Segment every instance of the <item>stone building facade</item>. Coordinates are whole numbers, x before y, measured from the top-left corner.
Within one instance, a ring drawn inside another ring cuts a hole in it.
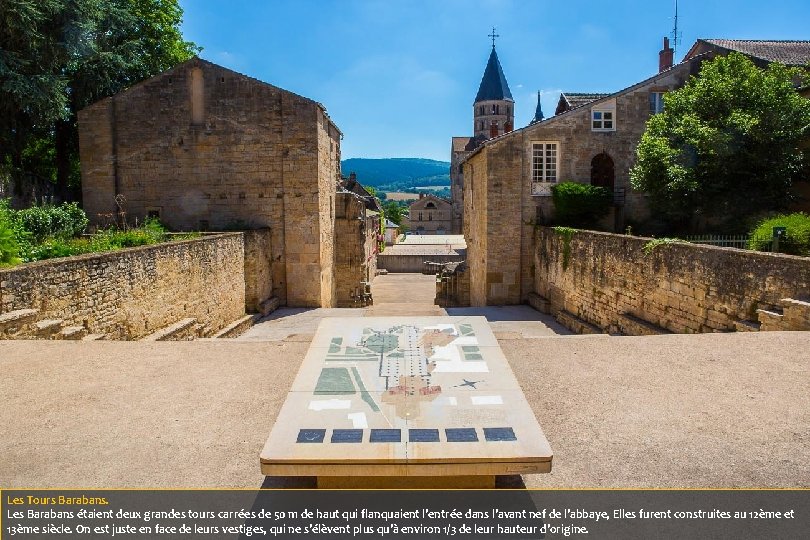
[[[269,228],[272,232],[272,290],[282,305],[330,307],[336,305],[335,268],[335,198],[340,175],[340,133],[322,104],[195,57],[159,75],[85,108],[78,114],[84,207],[93,224],[102,225],[123,218],[132,223],[154,215],[174,230],[207,230]]]
[[[434,195],[421,193],[418,200],[414,201],[409,207],[408,225],[411,234],[418,234],[437,235],[450,234],[453,224],[453,207],[451,202],[443,198],[438,197]]]

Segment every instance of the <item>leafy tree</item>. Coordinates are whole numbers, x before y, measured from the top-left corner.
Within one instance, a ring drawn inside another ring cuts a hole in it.
[[[389,220],[398,226],[400,226],[402,222],[402,209],[398,202],[392,200],[388,200],[383,203],[383,207],[385,218]]]
[[[56,182],[59,198],[68,198],[68,184],[78,182],[78,136],[75,112],[91,103],[158,73],[190,57],[200,50],[194,44],[183,40],[179,28],[183,15],[177,0],[4,0],[0,5],[0,18],[6,27],[0,35],[0,161],[20,192],[24,182],[36,179]]]
[[[810,101],[796,94],[794,82],[807,78],[804,71],[772,63],[767,69],[759,69],[744,55],[732,53],[703,64],[699,76],[691,79],[685,86],[664,96],[665,111],[650,118],[637,150],[637,163],[631,171],[632,187],[650,193],[653,210],[676,228],[687,228],[695,223],[695,218],[710,219],[731,224],[761,211],[783,209],[792,198],[791,188],[804,166],[804,157],[798,144],[810,125]]]

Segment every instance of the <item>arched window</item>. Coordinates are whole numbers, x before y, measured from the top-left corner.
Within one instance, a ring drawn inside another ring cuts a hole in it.
[[[492,121],[490,127],[490,138],[492,138],[497,137],[499,133],[498,122],[496,121]]]
[[[611,193],[614,189],[615,181],[615,174],[614,163],[611,157],[607,153],[603,152],[594,157],[591,162],[591,184],[595,186],[599,186],[607,188]]]
[[[434,203],[432,202],[427,202],[425,206],[426,209],[435,209],[436,207]]]

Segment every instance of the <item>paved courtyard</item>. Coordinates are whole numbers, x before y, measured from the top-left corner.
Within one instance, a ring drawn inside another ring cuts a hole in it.
[[[473,315],[486,317],[496,337],[513,338],[532,338],[559,335],[571,335],[570,331],[555,321],[552,317],[538,312],[528,306],[491,306],[479,308],[450,308],[446,310],[433,304],[435,293],[435,275],[393,273],[376,277],[371,285],[375,305],[364,308],[281,308],[259,322],[237,339],[244,341],[272,341],[281,340],[309,342],[321,319],[328,317],[397,316]]]
[[[551,474],[523,476],[522,483],[531,487],[769,487],[810,486],[810,335],[798,331],[701,335],[672,335],[647,337],[555,336],[531,339],[503,336],[498,340],[555,454]],[[259,454],[309,343],[286,340],[255,342],[223,340],[191,342],[0,342],[0,396],[0,485],[7,487],[253,487],[290,484],[279,479],[266,479],[259,473]]]

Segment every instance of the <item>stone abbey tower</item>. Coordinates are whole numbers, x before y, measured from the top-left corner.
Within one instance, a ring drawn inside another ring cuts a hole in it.
[[[492,48],[473,106],[473,137],[452,137],[450,174],[451,184],[451,194],[453,209],[453,221],[452,232],[458,234],[463,232],[463,181],[460,163],[471,152],[475,150],[482,142],[514,130],[514,101],[495,48],[495,31],[493,27],[492,40]]]
[[[514,126],[514,101],[497,55],[493,41],[492,50],[482,78],[474,104],[474,134],[476,138],[490,139],[511,131]]]

